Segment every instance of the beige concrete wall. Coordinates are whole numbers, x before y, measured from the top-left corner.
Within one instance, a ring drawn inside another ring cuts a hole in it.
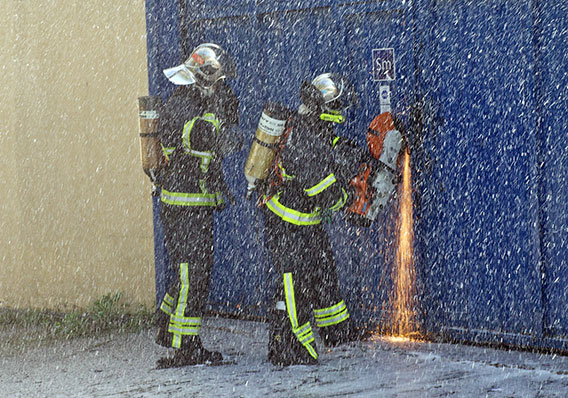
[[[3,0],[0,10],[0,221],[0,307],[37,307],[62,309],[85,306],[106,293],[123,292],[128,301],[151,305],[154,300],[154,266],[150,185],[142,170],[139,157],[137,97],[148,93],[144,2],[139,0],[87,0]]]

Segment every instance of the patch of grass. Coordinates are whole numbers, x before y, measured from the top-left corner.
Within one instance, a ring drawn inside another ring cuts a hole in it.
[[[54,326],[54,331],[56,335],[70,338],[88,336],[93,336],[110,331],[122,333],[127,332],[136,332],[151,325],[152,319],[152,313],[141,306],[137,308],[133,308],[127,303],[121,303],[121,293],[109,294],[103,296],[90,305],[86,312],[76,312],[66,313],[61,320],[56,322]]]
[[[39,310],[0,310],[0,331],[10,336],[12,340],[29,340],[35,338],[39,340],[68,339],[80,337],[92,337],[111,332],[116,333],[136,332],[150,327],[152,323],[153,313],[142,305],[134,307],[123,302],[121,293],[116,293],[105,295],[95,301],[84,311],[78,310],[64,313]]]
[[[54,324],[60,317],[60,315],[54,312],[35,309],[22,310],[0,309],[0,329],[17,328],[21,328],[25,329],[32,328],[36,328],[39,326],[48,327]]]

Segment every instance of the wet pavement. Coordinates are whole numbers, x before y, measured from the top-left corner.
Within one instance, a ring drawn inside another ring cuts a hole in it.
[[[6,353],[0,361],[0,397],[275,397],[526,397],[568,397],[568,357],[563,356],[460,345],[405,341],[376,336],[367,341],[353,343],[330,350],[325,349],[319,344],[320,364],[316,366],[295,366],[283,368],[273,366],[266,360],[268,335],[266,324],[257,322],[215,318],[207,319],[202,330],[204,345],[221,351],[231,364],[220,366],[199,366],[162,370],[155,370],[155,361],[169,351],[154,344],[152,331],[90,339],[81,339],[41,345],[19,353]]]

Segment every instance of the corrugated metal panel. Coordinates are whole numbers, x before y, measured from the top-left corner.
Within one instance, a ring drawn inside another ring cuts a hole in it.
[[[432,279],[440,285],[434,290],[439,296],[429,304],[441,315],[444,327],[475,328],[533,334],[540,333],[542,306],[540,301],[539,242],[534,226],[538,223],[536,188],[536,146],[534,118],[534,73],[527,65],[533,65],[532,19],[529,1],[517,2],[513,8],[503,1],[492,1],[462,6],[457,3],[437,2],[431,13],[433,51],[430,58],[423,61],[435,65],[429,93],[438,108],[442,123],[436,132],[436,141],[430,143],[434,158],[429,195],[433,196],[421,216],[437,222],[426,250]]]
[[[568,3],[561,1],[540,1],[535,9],[535,43],[537,47],[536,80],[537,105],[536,110],[536,117],[538,129],[540,176],[541,240],[543,281],[544,285],[543,298],[545,304],[544,325],[546,335],[568,337],[568,156]]]
[[[548,2],[537,10],[534,2],[491,1],[464,5],[445,1],[428,2],[428,14],[422,13],[424,31],[423,38],[433,45],[420,60],[428,74],[421,89],[426,95],[432,115],[430,136],[425,138],[421,161],[426,173],[421,176],[422,204],[419,236],[425,278],[423,304],[429,314],[426,329],[463,340],[503,342],[533,346],[567,347],[559,337],[565,336],[567,311],[565,250],[566,246],[565,217],[560,215],[566,207],[565,197],[566,133],[566,73],[561,71],[565,61],[566,26],[557,20],[566,15],[566,7]],[[544,200],[547,189],[560,201]],[[550,246],[561,248],[551,255]],[[551,145],[559,150],[552,154]],[[554,321],[556,328],[548,327]]]

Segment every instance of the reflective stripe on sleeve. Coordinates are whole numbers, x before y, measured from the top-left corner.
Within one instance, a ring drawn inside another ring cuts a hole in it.
[[[348,195],[346,191],[342,187],[343,197],[338,200],[335,205],[333,205],[330,209],[330,210],[335,211],[339,210],[341,208],[346,204],[348,197]]]
[[[166,293],[164,298],[163,301],[169,305],[172,306],[175,304],[175,301],[173,297],[167,293]]]
[[[288,175],[286,172],[286,171],[281,162],[278,163],[278,168],[280,169],[283,180],[287,180],[287,181],[291,180],[296,177],[293,175]]]
[[[309,196],[314,196],[320,193],[336,182],[336,178],[333,173],[324,178],[321,182],[310,188],[304,190],[307,194]]]
[[[298,225],[312,225],[319,224],[321,221],[320,210],[318,209],[311,213],[303,213],[289,208],[283,205],[278,201],[280,195],[275,195],[266,203],[267,207],[274,213],[280,217],[285,221]]]

